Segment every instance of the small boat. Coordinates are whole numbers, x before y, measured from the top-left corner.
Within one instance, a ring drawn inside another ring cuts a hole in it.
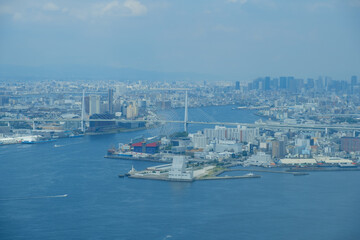
[[[247,173],[249,174],[245,174],[245,176],[254,176],[254,174],[252,173]]]
[[[348,163],[340,163],[337,165],[341,168],[357,168],[357,165],[354,163],[350,163],[346,162]]]
[[[68,138],[75,138],[82,137],[85,135],[83,134],[72,134],[68,136],[70,137]]]
[[[119,174],[118,177],[120,178],[124,178],[126,176],[123,174]]]

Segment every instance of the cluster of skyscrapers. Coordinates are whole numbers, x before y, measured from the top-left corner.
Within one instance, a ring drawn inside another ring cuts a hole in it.
[[[300,92],[303,90],[322,91],[350,92],[348,93],[359,92],[360,88],[357,78],[357,76],[352,76],[350,81],[340,80],[334,80],[329,77],[320,77],[316,79],[310,78],[304,79],[291,76],[286,77],[282,76],[277,78],[266,77],[258,78],[247,84],[247,90],[261,90],[266,91],[275,90],[286,90],[292,92]],[[236,82],[235,89],[240,89],[240,85],[239,82]]]

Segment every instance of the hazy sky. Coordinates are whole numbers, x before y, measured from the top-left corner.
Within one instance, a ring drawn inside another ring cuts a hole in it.
[[[215,74],[227,79],[246,80],[260,76],[294,75],[300,77],[314,77],[325,75],[338,79],[347,79],[352,75],[360,75],[360,0],[197,0],[190,1],[180,0],[64,0],[58,1],[0,0],[0,64],[28,66],[73,65],[122,67],[165,72],[189,72]]]

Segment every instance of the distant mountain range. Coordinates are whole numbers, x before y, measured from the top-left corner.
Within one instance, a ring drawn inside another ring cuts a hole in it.
[[[121,68],[98,66],[45,66],[37,67],[6,65],[0,65],[0,80],[79,80],[113,80],[128,81],[126,80],[134,81],[138,80],[149,81],[177,81],[181,80],[190,81],[206,81],[223,80],[219,78],[221,77],[208,74],[192,73],[163,72],[151,71],[128,68]]]

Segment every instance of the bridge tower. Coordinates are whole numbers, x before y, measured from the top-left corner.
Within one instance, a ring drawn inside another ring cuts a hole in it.
[[[186,89],[185,94],[185,106],[184,121],[184,131],[187,132],[188,130],[188,92]]]
[[[85,131],[84,126],[84,122],[85,106],[85,89],[83,89],[82,103],[81,118],[81,130],[83,134]]]

